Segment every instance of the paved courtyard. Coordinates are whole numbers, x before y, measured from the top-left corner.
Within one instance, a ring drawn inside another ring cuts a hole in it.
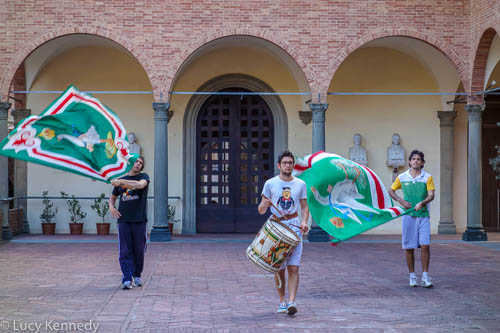
[[[490,241],[482,244],[460,242],[460,235],[439,238],[431,245],[431,275],[436,286],[432,289],[409,288],[406,267],[398,236],[362,236],[334,247],[325,243],[305,243],[297,303],[299,312],[294,317],[275,313],[278,303],[271,275],[260,270],[244,256],[245,250],[252,239],[252,235],[208,235],[175,237],[173,242],[149,244],[144,273],[145,287],[126,290],[119,289],[120,273],[117,257],[116,236],[21,236],[12,242],[0,244],[0,267],[2,278],[0,293],[0,328],[7,332],[35,330],[40,324],[40,332],[59,328],[76,331],[69,323],[84,325],[81,330],[104,332],[262,332],[288,332],[292,331],[329,332],[360,330],[370,332],[495,332],[500,326],[500,239],[499,234],[489,234]]]

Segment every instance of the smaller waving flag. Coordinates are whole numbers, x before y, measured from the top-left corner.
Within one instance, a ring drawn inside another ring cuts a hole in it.
[[[39,115],[33,115],[20,122],[18,126],[0,143],[0,154],[6,156],[52,167],[106,182],[123,175],[131,169],[138,155],[129,153],[128,148],[127,132],[117,115],[95,98],[78,90],[75,86],[70,86]]]
[[[307,200],[311,215],[319,226],[334,238],[331,242],[335,243],[346,240],[377,226],[390,221],[409,212],[400,207],[393,206],[392,201],[385,187],[377,175],[370,169],[337,155],[321,151],[297,160],[294,170],[294,175],[305,181],[308,189]]]

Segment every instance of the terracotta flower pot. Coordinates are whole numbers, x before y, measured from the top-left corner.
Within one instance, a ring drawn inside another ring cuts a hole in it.
[[[110,233],[110,223],[96,223],[97,235],[109,235]]]
[[[42,234],[45,235],[54,235],[55,233],[55,231],[56,223],[41,223],[42,229]]]
[[[83,232],[83,223],[69,223],[70,233],[72,235],[81,235]]]
[[[168,228],[171,234],[173,234],[173,226],[174,224],[169,222],[168,224]]]

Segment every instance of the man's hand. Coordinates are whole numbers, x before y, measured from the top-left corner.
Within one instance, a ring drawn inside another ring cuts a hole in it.
[[[259,213],[261,215],[266,213],[267,209],[273,205],[271,200],[270,200],[264,195],[262,195],[262,198],[260,203],[257,208]]]
[[[409,209],[411,208],[411,203],[405,200],[400,200],[399,203],[404,207],[402,208]]]
[[[115,179],[111,181],[111,185],[115,187],[117,187],[122,186],[121,181],[120,179]]]
[[[415,207],[415,211],[418,211],[423,208],[423,206],[422,202],[419,202]]]
[[[272,206],[272,202],[268,198],[263,196],[262,199],[261,205],[262,204],[265,209],[266,207],[266,209]]]
[[[112,216],[117,219],[121,217],[121,216],[120,212],[115,208],[116,207],[110,206],[110,211]]]
[[[307,234],[308,230],[309,232],[309,228],[307,222],[308,221],[303,221],[300,226],[300,228],[303,234]]]

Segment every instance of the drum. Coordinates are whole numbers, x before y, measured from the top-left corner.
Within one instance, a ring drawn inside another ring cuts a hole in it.
[[[246,252],[247,257],[259,267],[271,273],[277,273],[281,265],[292,252],[299,243],[301,241],[296,233],[286,225],[282,223],[268,219],[247,249]]]

